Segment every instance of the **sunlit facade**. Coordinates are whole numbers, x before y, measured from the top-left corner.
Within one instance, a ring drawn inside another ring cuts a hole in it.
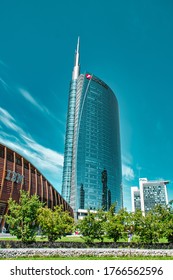
[[[66,127],[65,147],[64,156],[63,175],[62,186],[62,195],[67,202],[70,203],[71,186],[72,170],[72,165],[73,149],[74,129],[76,102],[77,81],[79,74],[80,70],[79,61],[79,37],[76,51],[75,56],[74,65],[72,75],[72,79],[70,85],[69,93],[68,108],[67,118]]]
[[[66,138],[65,142],[64,161],[63,175],[62,190],[62,195],[69,204],[70,200],[71,180],[72,168],[72,162],[73,148],[74,128],[75,105],[76,103],[76,90],[77,80],[72,80],[70,85],[69,96],[69,102],[67,119],[66,128]]]

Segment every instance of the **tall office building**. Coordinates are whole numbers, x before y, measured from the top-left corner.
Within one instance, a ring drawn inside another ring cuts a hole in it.
[[[163,206],[168,204],[168,198],[166,185],[170,182],[165,180],[160,180],[148,181],[147,178],[140,178],[139,181],[139,188],[137,187],[131,187],[132,207],[132,211],[134,212],[138,209],[139,209],[143,212],[144,216],[148,211],[152,210],[153,207],[159,204]]]
[[[116,210],[122,208],[122,179],[121,164],[120,141],[119,116],[118,103],[114,94],[107,84],[93,74],[88,72],[83,74],[79,74],[79,38],[75,55],[75,62],[70,85],[68,109],[65,144],[64,163],[62,189],[62,195],[71,206],[76,213],[81,206],[84,209],[90,209],[94,210],[100,208],[104,205],[105,211],[110,204],[116,203]],[[103,173],[106,174],[106,182],[103,189]]]

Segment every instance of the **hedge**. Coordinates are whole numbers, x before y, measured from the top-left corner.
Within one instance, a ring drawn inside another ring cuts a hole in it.
[[[150,244],[146,243],[128,242],[97,242],[89,244],[84,243],[80,242],[57,242],[39,241],[35,242],[25,243],[21,241],[1,240],[0,243],[0,247],[1,249],[6,248],[128,248],[149,249],[173,249],[173,243],[154,243]]]

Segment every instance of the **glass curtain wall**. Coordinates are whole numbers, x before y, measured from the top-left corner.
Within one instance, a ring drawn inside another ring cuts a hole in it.
[[[73,155],[72,168],[71,194],[70,199],[70,204],[74,210],[74,211],[78,209],[80,204],[80,189],[82,184],[84,192],[84,209],[97,209],[102,207],[102,191],[103,187],[101,178],[103,170],[107,170],[107,188],[109,201],[108,205],[116,202],[116,211],[122,207],[122,178],[121,165],[120,142],[119,117],[118,102],[112,90],[102,81],[95,76],[88,73],[84,75],[80,75],[77,82],[76,103],[74,130]]]

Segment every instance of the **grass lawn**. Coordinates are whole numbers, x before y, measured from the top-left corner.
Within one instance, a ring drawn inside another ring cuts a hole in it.
[[[71,235],[71,236],[62,237],[62,238],[57,240],[56,242],[80,242],[84,243],[85,242],[83,238],[80,236],[75,236]],[[15,237],[0,237],[0,240],[6,240],[11,241],[9,240],[14,241],[18,239]],[[48,239],[46,238],[42,238],[39,236],[37,236],[36,239],[36,241],[48,241]],[[104,238],[104,242],[111,242],[114,240],[112,239]],[[123,241],[121,242],[125,242],[128,240],[120,240],[120,242]]]
[[[62,237],[62,238],[57,240],[56,242],[85,242],[83,238],[80,236],[76,236],[72,235],[70,236]],[[17,238],[13,236],[9,237],[0,237],[0,240],[10,240],[8,241],[13,240],[11,241],[17,240]],[[36,239],[36,241],[48,241],[48,239],[46,238],[42,238],[39,236],[37,236]],[[166,238],[162,238],[158,241],[161,243],[167,243],[167,239]],[[113,242],[113,239],[109,239],[105,237],[104,240],[104,242]],[[125,239],[122,238],[117,241],[119,242],[126,242],[129,240]],[[132,242],[137,242],[137,238],[134,237],[132,240]]]
[[[84,242],[84,240],[79,236],[80,237],[75,237],[71,236],[73,237],[62,237],[62,238],[57,240],[57,243],[59,240],[59,242],[63,241],[64,242],[71,242],[69,241],[74,242]],[[0,241],[3,240],[14,241],[19,240],[14,236],[7,237],[9,236],[5,237],[0,237]],[[36,239],[36,241],[48,241],[48,239],[46,238],[42,238],[39,236],[37,236]]]

